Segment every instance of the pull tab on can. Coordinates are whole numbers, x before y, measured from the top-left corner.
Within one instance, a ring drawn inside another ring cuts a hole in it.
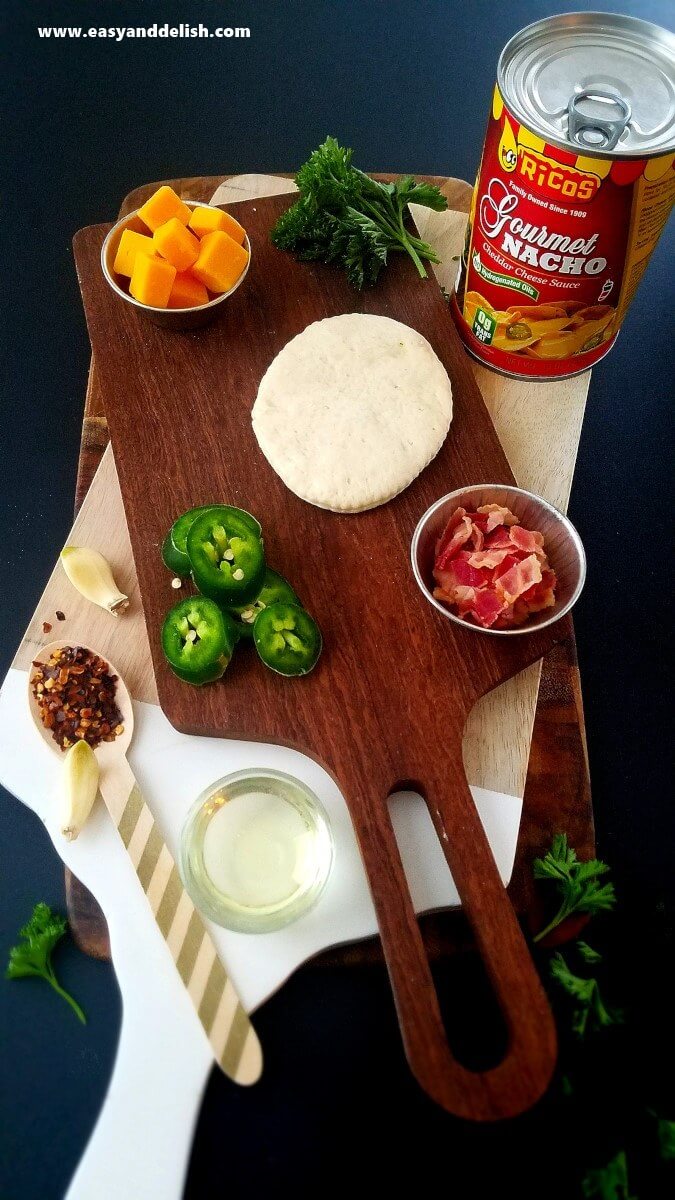
[[[617,92],[612,89],[588,87],[572,95],[568,105],[568,137],[570,141],[586,149],[609,151],[615,147],[631,119],[631,108],[627,101]]]

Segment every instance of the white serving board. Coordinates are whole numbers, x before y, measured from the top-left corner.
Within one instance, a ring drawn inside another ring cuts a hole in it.
[[[180,1200],[201,1096],[212,1062],[210,1048],[173,965],[118,836],[100,802],[78,841],[65,844],[58,831],[57,802],[59,763],[33,730],[25,703],[28,664],[40,646],[58,636],[95,645],[121,669],[135,699],[135,734],[129,759],[154,814],[174,854],[187,809],[205,785],[240,767],[273,766],[299,776],[319,795],[331,818],[336,846],[334,873],[316,908],[288,929],[260,936],[234,934],[211,927],[218,948],[247,1008],[253,1012],[301,963],[326,948],[375,934],[376,923],[346,805],[333,780],[312,759],[272,745],[187,737],[173,730],[157,705],[149,649],[113,457],[108,446],[68,541],[100,549],[113,565],[117,582],[131,597],[130,611],[118,622],[86,603],[70,588],[57,564],[0,692],[0,783],[40,816],[62,860],[95,895],[108,921],[113,960],[122,996],[123,1018],[115,1067],[99,1119],[68,1191],[68,1200],[118,1200],[131,1194],[134,1200]],[[477,380],[518,483],[566,509],[591,373],[545,386],[499,377],[474,364]],[[514,860],[540,671],[538,663],[481,700],[469,716],[463,744],[465,769],[503,881],[509,880]],[[459,901],[424,803],[410,793],[392,798],[392,816],[417,912],[455,906]],[[452,290],[466,222],[465,214],[414,209],[421,234],[433,243],[443,261],[435,273],[442,284]],[[294,189],[288,180],[252,174],[232,178],[218,188],[211,202],[224,204]],[[66,611],[66,624],[55,624],[55,608]],[[44,635],[42,620],[54,621],[54,630]],[[177,599],[167,583],[167,607]]]
[[[180,1200],[201,1095],[212,1064],[211,1049],[179,977],[121,841],[100,800],[77,842],[65,842],[59,832],[60,762],[34,730],[27,703],[27,671],[12,668],[0,689],[0,784],[38,814],[63,861],[94,894],[108,921],[113,959],[123,1002],[122,1028],[114,1071],[100,1117],[68,1192],[68,1200],[120,1200],[133,1180],[133,1200]],[[247,1010],[254,1011],[304,962],[326,948],[374,935],[377,925],[347,806],[334,781],[318,764],[298,752],[272,745],[187,736],[175,731],[156,704],[134,702],[135,733],[129,756],[133,771],[172,852],[177,857],[181,828],[192,804],[202,789],[226,773],[246,767],[273,767],[295,775],[315,791],[329,813],[335,844],[334,872],[314,909],[289,927],[263,936],[232,933],[209,923],[217,947]],[[417,912],[457,906],[459,899],[424,802],[411,792],[392,798],[392,817]],[[523,799],[473,786],[473,793],[502,879],[507,884],[513,867]]]

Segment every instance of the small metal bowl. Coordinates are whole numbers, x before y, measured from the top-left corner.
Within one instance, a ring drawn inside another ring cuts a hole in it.
[[[417,525],[411,544],[411,559],[416,580],[427,600],[446,618],[464,628],[495,636],[509,636],[526,634],[553,624],[569,612],[581,593],[586,577],[586,557],[579,534],[570,521],[555,507],[533,493],[510,485],[482,484],[458,489],[441,498],[427,510]],[[452,514],[460,506],[470,511],[493,502],[508,508],[519,517],[524,528],[541,532],[544,537],[544,547],[557,578],[556,605],[531,616],[523,625],[505,629],[485,628],[459,617],[433,596],[434,585],[433,570],[436,544]]]
[[[198,329],[210,323],[218,314],[218,309],[242,284],[249,270],[251,258],[251,247],[247,234],[244,241],[249,257],[242,274],[230,290],[217,296],[206,304],[195,307],[178,309],[163,309],[142,304],[129,294],[128,287],[129,281],[115,272],[113,266],[122,233],[127,229],[147,235],[149,230],[138,216],[138,209],[116,223],[105,238],[101,253],[101,262],[103,273],[112,290],[124,301],[132,305],[152,322],[160,327],[180,331]],[[216,206],[185,200],[189,208],[218,208]]]

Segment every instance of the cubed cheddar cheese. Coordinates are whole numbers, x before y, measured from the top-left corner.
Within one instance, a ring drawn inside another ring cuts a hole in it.
[[[129,288],[130,294],[141,303],[148,306],[158,308],[164,308],[168,306],[169,299],[176,275],[176,269],[169,263],[158,257],[152,257],[140,253],[136,258]]]
[[[204,236],[200,243],[199,255],[192,267],[192,274],[198,279],[212,292],[221,293],[230,290],[240,277],[248,261],[248,252],[224,231],[218,230]]]
[[[136,255],[140,253],[152,256],[156,253],[152,238],[129,229],[125,229],[122,233],[114,261],[113,268],[116,273],[128,277],[132,277]]]
[[[153,232],[172,218],[179,220],[186,227],[191,217],[191,209],[184,203],[170,186],[162,185],[138,211],[138,215],[148,228]]]
[[[193,277],[191,272],[177,273],[169,297],[168,308],[189,308],[203,305],[209,302],[209,294],[203,283]]]
[[[178,218],[172,217],[165,223],[157,228],[153,235],[153,243],[160,255],[180,272],[185,272],[197,259],[201,245],[197,239]]]
[[[189,223],[189,227],[200,239],[209,233],[220,230],[229,234],[239,245],[243,244],[245,236],[245,230],[230,214],[219,209],[204,207],[197,207],[192,212]]]

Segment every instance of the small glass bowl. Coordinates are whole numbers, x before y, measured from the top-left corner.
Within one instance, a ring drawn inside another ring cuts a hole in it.
[[[224,928],[244,933],[265,933],[282,928],[310,910],[323,892],[332,868],[334,846],[328,818],[317,796],[295,777],[270,769],[247,769],[223,777],[203,791],[189,812],[181,834],[180,869],[185,887],[198,909]]]

